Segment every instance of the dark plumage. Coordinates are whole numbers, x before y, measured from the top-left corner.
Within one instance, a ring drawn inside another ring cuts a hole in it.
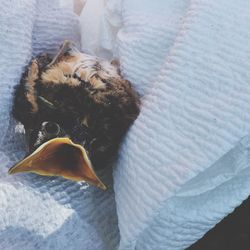
[[[13,114],[16,119],[22,123],[29,138],[29,143],[30,153],[50,139],[58,137],[68,137],[75,143],[83,146],[95,168],[103,168],[116,154],[119,145],[122,139],[129,127],[139,114],[139,98],[137,93],[133,89],[128,81],[122,78],[116,65],[98,58],[81,53],[74,48],[68,41],[65,41],[57,55],[53,58],[47,54],[43,54],[34,59],[26,69],[20,83],[16,88],[14,97]]]

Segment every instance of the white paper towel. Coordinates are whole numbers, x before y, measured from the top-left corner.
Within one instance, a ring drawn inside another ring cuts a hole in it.
[[[249,26],[250,20],[250,2],[227,0],[156,1],[124,0],[122,8],[124,25],[118,33],[118,44],[123,73],[128,76],[144,96],[141,113],[128,135],[122,148],[117,168],[114,176],[117,207],[121,240],[119,249],[156,249],[184,249],[197,240],[245,199],[250,193],[248,134],[250,130],[250,72],[249,48],[250,36]],[[173,17],[173,25],[166,21]],[[154,24],[159,19],[158,25]],[[173,32],[169,32],[172,26]]]
[[[112,60],[116,55],[116,38],[117,32],[121,25],[121,0],[86,0],[85,5],[81,13],[80,18],[81,41],[81,45],[82,49],[87,53],[99,56],[108,59]]]

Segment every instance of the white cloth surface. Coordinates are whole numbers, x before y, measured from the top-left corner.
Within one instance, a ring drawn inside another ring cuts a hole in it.
[[[184,249],[200,238],[211,228],[250,195],[249,142],[250,120],[250,59],[250,33],[249,29],[250,17],[250,2],[246,1],[220,0],[163,1],[124,0],[121,5],[122,25],[117,34],[117,43],[122,72],[137,88],[143,97],[141,114],[129,132],[122,147],[114,178],[114,183],[120,234],[121,239],[119,249],[124,250],[136,249],[141,250],[165,250]]]
[[[15,0],[11,1],[1,1],[0,20],[0,61],[1,65],[0,70],[1,77],[0,92],[0,121],[0,174],[0,249],[9,250],[21,249],[30,250],[39,249],[43,250],[56,249],[78,250],[82,249],[97,250],[105,250],[116,249],[119,241],[119,237],[112,182],[112,176],[111,172],[103,174],[102,179],[109,186],[109,190],[105,192],[81,183],[75,183],[59,178],[48,178],[30,174],[22,174],[11,176],[7,174],[8,168],[23,157],[25,153],[24,135],[15,133],[15,123],[10,114],[13,88],[19,81],[24,68],[30,60],[32,55],[45,51],[53,53],[65,39],[73,40],[79,47],[80,41],[79,24],[77,16],[73,14],[73,9],[57,0],[22,0],[24,1]]]

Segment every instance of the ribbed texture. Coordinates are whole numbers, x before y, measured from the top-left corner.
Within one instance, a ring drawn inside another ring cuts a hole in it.
[[[132,82],[142,96],[151,90],[152,83],[157,79],[159,73],[159,69],[165,61],[170,49],[173,45],[180,27],[182,24],[183,20],[189,1],[186,0],[182,1],[167,0],[169,1],[150,1],[136,0],[137,1],[127,0],[123,2],[122,12],[123,27],[119,30],[117,40],[118,53],[120,60],[122,70],[125,77]]]
[[[62,44],[62,39],[69,39],[75,42],[78,47],[80,46],[80,39],[79,24],[77,16],[72,13],[72,9],[68,9],[63,6],[61,6],[55,1],[45,1],[39,0],[37,6],[36,17],[36,21],[34,24],[33,38],[32,42],[33,48],[33,54],[41,53],[42,52],[47,51],[52,53],[58,50],[58,44]],[[57,31],[52,33],[51,30]],[[46,15],[46,21],[44,17],[45,17]],[[60,13],[60,16],[57,14]],[[54,18],[57,17],[57,19]]]
[[[36,2],[29,0],[23,1],[2,1],[0,15],[0,61],[1,65],[0,102],[0,129],[1,133],[0,144],[0,249],[9,250],[19,249],[32,250],[36,249],[47,250],[52,249],[83,250],[105,250],[118,249],[119,235],[112,182],[111,170],[100,175],[103,180],[109,187],[108,191],[104,192],[93,187],[89,187],[85,184],[71,182],[60,178],[48,178],[30,174],[22,174],[11,176],[7,174],[8,169],[25,155],[25,147],[24,136],[15,133],[15,121],[10,116],[10,111],[12,104],[12,96],[13,86],[19,82],[23,69],[29,61],[31,56],[43,51],[55,52],[63,41],[65,39],[73,40],[78,46],[80,41],[77,18],[69,9],[61,8],[58,1],[42,0]]]
[[[31,40],[35,11],[35,1],[25,1],[25,5],[19,1],[2,1],[1,5],[0,20],[1,47],[0,56],[0,70],[1,78],[0,91],[1,99],[0,118],[1,116],[0,129],[1,133],[0,144],[6,134],[10,108],[11,89],[17,82],[22,72],[22,68],[28,61],[31,55]],[[27,16],[23,14],[27,12]],[[14,4],[16,8],[13,8]]]
[[[119,225],[121,237],[120,249],[157,249],[184,249],[200,237],[250,194],[249,159],[247,147],[242,147],[239,154],[232,150],[210,174],[208,169],[224,155],[237,145],[240,139],[250,132],[250,77],[249,73],[250,35],[249,27],[250,19],[250,3],[246,1],[193,0],[188,7],[183,3],[175,6],[184,17],[177,26],[179,30],[174,32],[170,38],[169,29],[161,19],[158,26],[155,20],[166,18],[176,10],[159,17],[159,12],[152,8],[150,14],[144,11],[141,1],[124,1],[124,26],[118,34],[122,68],[124,73],[138,88],[144,96],[141,114],[130,131],[121,150],[119,162],[114,176]],[[125,10],[136,8],[134,5],[142,10],[134,13]],[[202,183],[197,176],[204,172]],[[163,41],[171,46],[161,47]],[[162,67],[157,52],[164,63]],[[182,196],[177,198],[178,191],[182,192]],[[227,161],[231,156],[234,161]],[[188,181],[190,186],[186,187]]]

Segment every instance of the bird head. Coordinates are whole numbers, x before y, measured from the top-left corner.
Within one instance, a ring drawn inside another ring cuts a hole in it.
[[[82,53],[70,41],[65,41],[56,55],[42,54],[32,60],[25,70],[20,83],[15,90],[13,106],[13,115],[24,127],[29,150],[26,157],[8,170],[10,174],[21,172],[33,172],[41,175],[54,176],[59,176],[76,181],[84,181],[104,189],[106,188],[96,174],[95,169],[104,167],[114,156],[124,135],[131,124],[136,118],[139,112],[139,99],[129,82],[123,79],[116,64]]]

